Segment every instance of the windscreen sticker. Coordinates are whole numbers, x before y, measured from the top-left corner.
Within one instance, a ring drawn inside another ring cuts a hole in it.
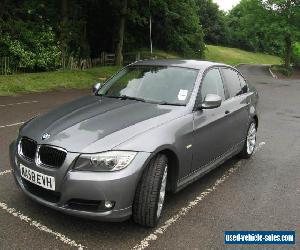
[[[186,100],[188,94],[188,90],[186,90],[180,89],[179,93],[178,94],[178,99],[179,101],[183,101]]]

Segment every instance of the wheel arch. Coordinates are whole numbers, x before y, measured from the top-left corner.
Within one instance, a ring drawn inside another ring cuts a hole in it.
[[[175,192],[177,188],[177,184],[179,169],[179,159],[175,151],[169,148],[164,148],[166,149],[162,149],[156,152],[154,156],[155,156],[158,154],[162,154],[166,156],[168,160],[168,170],[167,189],[168,191]]]
[[[254,121],[255,119],[256,125],[256,129],[258,129],[259,119],[258,121],[258,116],[255,114],[253,117]]]
[[[155,150],[147,160],[144,165],[146,168],[151,161],[151,160],[159,154],[162,154],[166,156],[168,161],[168,169],[167,190],[172,192],[176,192],[177,188],[177,184],[179,172],[179,158],[176,152],[172,147],[172,146],[165,145],[160,147]]]

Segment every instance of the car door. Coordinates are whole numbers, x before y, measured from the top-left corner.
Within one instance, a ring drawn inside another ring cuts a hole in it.
[[[198,102],[202,102],[207,94],[216,94],[222,97],[223,101],[220,107],[213,109],[200,109],[194,111],[193,116],[194,135],[193,142],[193,149],[192,172],[197,170],[200,168],[205,166],[225,153],[229,147],[228,132],[231,128],[231,121],[229,121],[226,112],[227,108],[226,104],[226,95],[222,77],[219,68],[211,68],[205,73],[201,82],[200,89],[198,95]]]
[[[247,85],[245,81],[238,71],[232,68],[226,67],[222,67],[221,72],[223,77],[225,89],[225,94],[227,95],[228,99],[224,102],[224,106],[228,122],[230,123],[230,128],[225,132],[229,135],[228,137],[228,141],[230,148],[241,146],[245,138],[248,127],[249,121],[249,110],[250,96]]]

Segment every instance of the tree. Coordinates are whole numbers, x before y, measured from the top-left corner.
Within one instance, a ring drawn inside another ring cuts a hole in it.
[[[300,37],[300,0],[242,0],[236,7],[232,9],[227,17],[227,24],[230,31],[229,44],[235,47],[240,47],[247,50],[267,52],[273,54],[281,55],[284,61],[285,67],[290,67],[291,61],[293,43]]]
[[[195,0],[151,0],[152,32],[153,48],[177,52],[187,57],[195,56],[195,57],[200,58],[204,56],[204,47],[203,30],[199,22],[198,7]],[[126,29],[125,36],[125,50],[131,50],[149,48],[149,19],[150,13],[149,4],[149,0],[130,0],[128,3]]]
[[[275,23],[277,26],[276,28],[279,33],[279,35],[283,41],[284,45],[283,56],[285,68],[289,68],[291,64],[292,50],[293,43],[300,37],[300,0],[267,0],[262,2],[270,16],[269,21],[273,22],[273,28]]]
[[[169,51],[175,51],[189,57],[194,56],[200,58],[204,56],[204,33],[199,21],[198,10],[195,0],[163,0],[156,0],[151,3],[152,8],[153,26],[153,45]]]
[[[228,41],[230,46],[234,47],[238,47],[244,49],[252,51],[260,51],[269,53],[274,54],[280,54],[282,45],[278,38],[274,38],[274,30],[269,27],[273,24],[267,20],[269,18],[263,5],[261,0],[241,0],[241,2],[232,9],[227,16],[226,19],[228,29],[227,36]]]
[[[119,15],[119,19],[118,34],[117,38],[115,54],[116,65],[121,66],[123,63],[123,53],[122,55],[123,49],[124,37],[125,29],[125,25],[127,13],[128,0],[122,0],[120,4],[121,5]]]
[[[4,56],[10,58],[10,63],[9,67],[21,69],[23,71],[38,71],[55,69],[59,64],[60,53],[55,34],[52,27],[52,23],[48,19],[46,15],[51,8],[52,11],[53,5],[46,1],[28,0],[22,1],[9,1],[3,2],[0,20],[0,57]]]
[[[196,1],[198,8],[199,8],[198,13],[202,27],[204,32],[204,36],[205,42],[209,43],[210,44],[225,44],[227,43],[226,32],[225,13],[220,10],[218,5],[211,0],[198,0]]]
[[[63,70],[66,66],[67,55],[68,45],[68,15],[69,17],[68,10],[68,0],[62,0],[61,3],[61,9],[60,13],[61,18],[60,27],[60,45],[62,60],[62,64]]]
[[[100,52],[115,52],[117,65],[121,65],[123,61],[123,51],[135,51],[149,46],[149,17],[150,13],[149,0],[55,0],[51,1],[43,0],[1,0],[0,5],[0,56],[10,57],[10,61],[15,67],[26,71],[47,70],[54,69],[60,66],[64,68],[68,66],[68,58],[73,57],[77,62],[81,59],[100,57]],[[187,57],[193,56],[200,58],[204,56],[204,34],[199,19],[199,7],[195,2],[199,0],[151,0],[151,12],[153,19],[153,40],[155,48],[164,50],[177,52]]]

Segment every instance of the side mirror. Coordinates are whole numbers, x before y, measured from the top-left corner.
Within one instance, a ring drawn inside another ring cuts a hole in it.
[[[95,94],[99,91],[101,87],[101,83],[96,83],[93,87],[92,91],[93,93],[94,94]]]
[[[212,109],[220,107],[222,102],[222,98],[218,95],[212,94],[207,94],[203,102],[200,107],[203,109]]]

